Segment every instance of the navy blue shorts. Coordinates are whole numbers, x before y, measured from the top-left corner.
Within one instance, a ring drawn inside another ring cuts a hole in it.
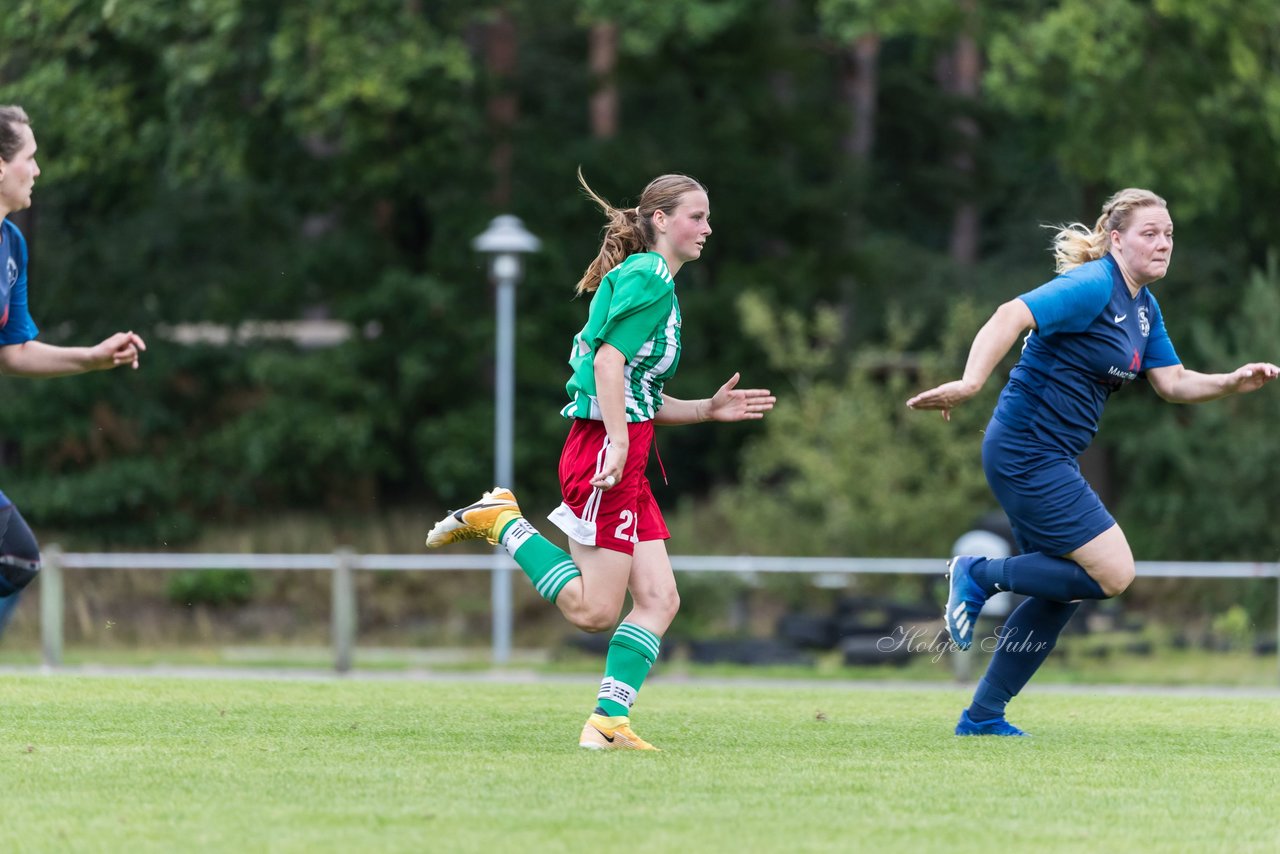
[[[1116,524],[1096,493],[1083,477],[1074,458],[1029,439],[1025,434],[1012,430],[993,417],[987,426],[982,448],[984,473],[995,496],[1010,520],[1019,548],[1023,553],[1040,552],[1054,556],[1062,556],[1086,544]]]
[[[25,588],[38,575],[40,559],[39,547],[31,530],[15,506],[0,491],[0,597],[9,597]]]

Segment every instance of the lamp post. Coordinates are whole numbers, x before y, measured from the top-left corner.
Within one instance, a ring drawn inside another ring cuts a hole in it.
[[[515,288],[523,274],[523,255],[538,251],[542,242],[524,227],[520,219],[513,215],[501,215],[494,218],[484,232],[473,239],[472,248],[489,259],[489,276],[496,286],[497,323],[496,327],[494,483],[506,487],[514,487],[513,443],[514,421],[514,366]],[[504,664],[509,661],[511,649],[512,605],[510,566],[499,546],[495,551],[491,578],[492,648],[493,664]]]

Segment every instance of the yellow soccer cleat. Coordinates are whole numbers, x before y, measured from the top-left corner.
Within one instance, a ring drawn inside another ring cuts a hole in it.
[[[501,530],[509,520],[522,516],[514,495],[510,489],[495,486],[492,490],[485,492],[479,501],[466,507],[453,511],[433,527],[426,538],[426,546],[434,548],[470,539],[485,539],[492,544],[498,544]]]
[[[584,726],[578,746],[590,749],[624,749],[657,751],[660,749],[645,741],[633,732],[629,725],[629,718],[625,716],[608,717],[600,714],[592,714]]]

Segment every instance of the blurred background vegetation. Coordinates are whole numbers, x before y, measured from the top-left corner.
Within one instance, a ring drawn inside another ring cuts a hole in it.
[[[1168,198],[1177,227],[1177,261],[1157,290],[1173,340],[1187,365],[1210,372],[1279,357],[1280,9],[1272,0],[408,0],[165,0],[16,0],[0,19],[0,102],[25,105],[39,140],[42,171],[32,209],[14,217],[31,242],[31,310],[49,343],[88,343],[120,328],[140,331],[151,344],[142,369],[41,384],[0,378],[0,483],[42,535],[71,549],[328,548],[337,542],[412,551],[437,510],[472,498],[492,478],[493,304],[482,262],[468,245],[496,213],[516,212],[543,241],[519,289],[517,484],[532,516],[554,506],[567,346],[586,315],[571,287],[597,248],[601,218],[574,185],[578,165],[601,194],[624,205],[657,173],[686,171],[710,187],[715,231],[703,259],[680,273],[686,349],[673,395],[705,397],[734,371],[778,393],[779,409],[761,425],[676,430],[660,434],[669,487],[657,487],[678,534],[671,551],[937,556],[992,503],[979,468],[979,438],[999,382],[948,423],[902,406],[912,391],[958,375],[971,337],[994,306],[1052,277],[1045,224],[1094,219],[1103,199],[1120,186],[1148,186]],[[1139,559],[1275,560],[1280,552],[1280,446],[1271,435],[1280,407],[1275,390],[1198,407],[1164,406],[1141,382],[1114,400],[1084,467],[1127,531]],[[190,345],[175,341],[180,324],[306,319],[343,320],[354,334],[326,349],[252,340]],[[302,519],[307,535],[250,543],[235,533],[265,521]],[[1202,584],[1150,585],[1163,601],[1194,602]],[[1250,596],[1250,618],[1270,618],[1274,598]],[[235,577],[217,598],[258,595]]]

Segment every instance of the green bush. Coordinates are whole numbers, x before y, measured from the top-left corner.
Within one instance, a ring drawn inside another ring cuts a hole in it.
[[[254,587],[254,575],[247,569],[211,569],[178,572],[170,578],[166,591],[168,599],[175,604],[184,606],[201,605],[220,607],[243,605],[251,600]]]
[[[938,413],[910,411],[904,403],[914,392],[960,375],[966,346],[983,319],[971,305],[961,302],[953,312],[935,351],[911,353],[907,345],[917,331],[892,314],[887,320],[889,346],[881,352],[863,350],[852,357],[839,356],[837,319],[832,311],[820,308],[808,319],[795,311],[775,309],[757,295],[745,295],[741,302],[744,326],[762,345],[772,365],[790,376],[790,388],[778,390],[779,404],[766,420],[763,434],[749,444],[743,459],[740,486],[723,489],[716,498],[718,510],[736,534],[741,551],[760,554],[895,556],[943,555],[980,512],[994,506],[980,464],[981,429],[988,419],[998,384],[992,381],[984,392],[944,421]]]

